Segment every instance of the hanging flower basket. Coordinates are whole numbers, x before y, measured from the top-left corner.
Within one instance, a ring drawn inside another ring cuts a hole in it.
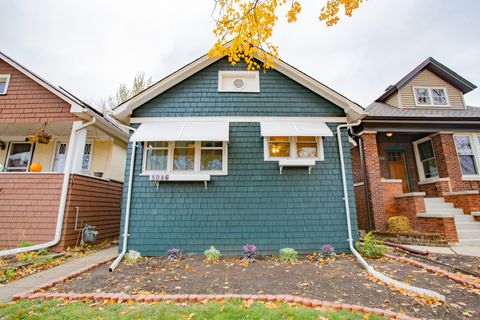
[[[27,138],[28,142],[33,143],[48,144],[50,141],[52,137],[52,136],[45,131],[45,130],[47,123],[45,123],[42,128],[40,132],[39,132],[35,135],[31,135],[27,136]]]

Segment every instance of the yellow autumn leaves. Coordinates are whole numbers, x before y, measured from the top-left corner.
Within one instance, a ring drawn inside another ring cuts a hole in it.
[[[302,9],[300,2],[295,0],[215,0],[214,16],[216,16],[214,34],[217,40],[209,52],[209,56],[213,58],[227,56],[230,63],[234,65],[242,60],[246,63],[248,70],[255,70],[263,67],[264,70],[273,68],[278,57],[278,47],[270,41],[278,16],[277,9],[287,7],[286,18],[288,23],[295,22]],[[337,23],[340,7],[344,7],[346,16],[350,16],[363,0],[328,0],[322,9],[319,19],[325,22],[328,27]]]

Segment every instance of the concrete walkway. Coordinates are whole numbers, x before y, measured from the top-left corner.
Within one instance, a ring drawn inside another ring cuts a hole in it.
[[[5,303],[9,302],[14,294],[21,293],[27,290],[40,285],[44,283],[66,275],[81,268],[110,258],[116,257],[119,254],[116,246],[111,248],[105,249],[86,256],[80,257],[60,265],[54,268],[39,272],[18,280],[10,282],[3,286],[0,285],[0,303]],[[105,272],[109,272],[107,268]]]
[[[408,247],[417,249],[421,249],[426,250],[433,253],[444,254],[454,254],[470,256],[480,257],[480,247],[457,246],[454,245],[449,247],[436,247],[424,246],[408,245]]]

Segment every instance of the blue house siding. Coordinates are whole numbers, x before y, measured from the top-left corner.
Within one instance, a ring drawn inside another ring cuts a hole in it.
[[[260,93],[218,92],[218,70],[246,70],[244,65],[231,66],[226,59],[222,59],[206,68],[146,103],[132,113],[132,117],[167,117],[204,116],[330,116],[345,116],[344,110],[275,70],[270,70],[265,73],[260,70]]]
[[[311,252],[328,243],[334,245],[339,253],[348,251],[347,231],[339,157],[336,137],[324,137],[324,151],[325,161],[318,161],[309,175],[307,168],[286,168],[280,176],[278,162],[264,160],[264,146],[259,123],[251,122],[240,123],[232,122],[230,126],[230,140],[228,148],[228,176],[212,176],[206,190],[202,182],[161,182],[158,190],[148,176],[141,176],[143,149],[138,145],[136,154],[132,193],[128,249],[140,251],[144,255],[164,255],[169,248],[177,247],[187,252],[201,252],[213,244],[225,254],[240,254],[242,245],[253,242],[262,253],[273,253],[284,247],[292,247],[302,252]],[[218,70],[246,69],[244,66],[232,66],[223,58],[134,110],[132,117],[264,116],[323,117],[345,117],[344,110],[285,76],[277,71],[260,72],[260,93],[221,93],[217,92]],[[344,131],[344,149],[347,171],[351,214],[354,237],[357,233],[350,156],[347,135]],[[131,142],[128,151],[123,202],[122,229],[123,230],[131,150]],[[338,123],[329,123],[330,128],[335,131]]]
[[[339,253],[348,251],[346,222],[338,150],[336,137],[324,137],[325,161],[318,162],[309,176],[307,168],[286,168],[281,176],[277,162],[266,162],[263,158],[263,144],[258,123],[232,123],[230,127],[230,139],[228,155],[228,176],[213,176],[207,190],[201,182],[169,182],[160,184],[159,190],[146,176],[141,176],[142,147],[137,149],[133,185],[128,249],[138,250],[144,255],[163,255],[170,247],[177,247],[187,252],[201,252],[213,244],[224,253],[240,254],[242,245],[253,242],[262,253],[273,253],[284,247],[292,247],[302,252],[317,250],[325,243],[333,244]],[[348,142],[344,133],[345,158],[347,170],[351,172]],[[352,199],[350,203],[353,232],[357,234],[355,207]],[[350,174],[348,181],[350,195],[353,200],[353,182]],[[330,124],[331,129],[335,131],[335,124]]]

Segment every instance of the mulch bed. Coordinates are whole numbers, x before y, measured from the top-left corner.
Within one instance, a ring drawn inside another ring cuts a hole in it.
[[[247,266],[237,258],[223,258],[219,264],[206,264],[201,256],[186,256],[179,262],[170,262],[164,257],[143,258],[137,265],[122,264],[112,273],[108,273],[107,266],[96,268],[69,281],[51,288],[48,292],[71,293],[107,292],[133,294],[179,294],[183,293],[196,294],[288,294],[334,302],[335,301],[401,312],[420,318],[449,319],[464,319],[470,317],[480,317],[480,291],[463,286],[443,277],[437,276],[419,268],[387,259],[373,260],[368,261],[378,270],[392,276],[396,279],[439,292],[446,296],[447,302],[442,304],[431,304],[422,299],[395,291],[384,285],[376,283],[369,279],[365,270],[349,255],[340,255],[333,263],[325,265],[302,258],[299,264],[291,265],[280,262],[274,257],[263,257],[257,262]]]

